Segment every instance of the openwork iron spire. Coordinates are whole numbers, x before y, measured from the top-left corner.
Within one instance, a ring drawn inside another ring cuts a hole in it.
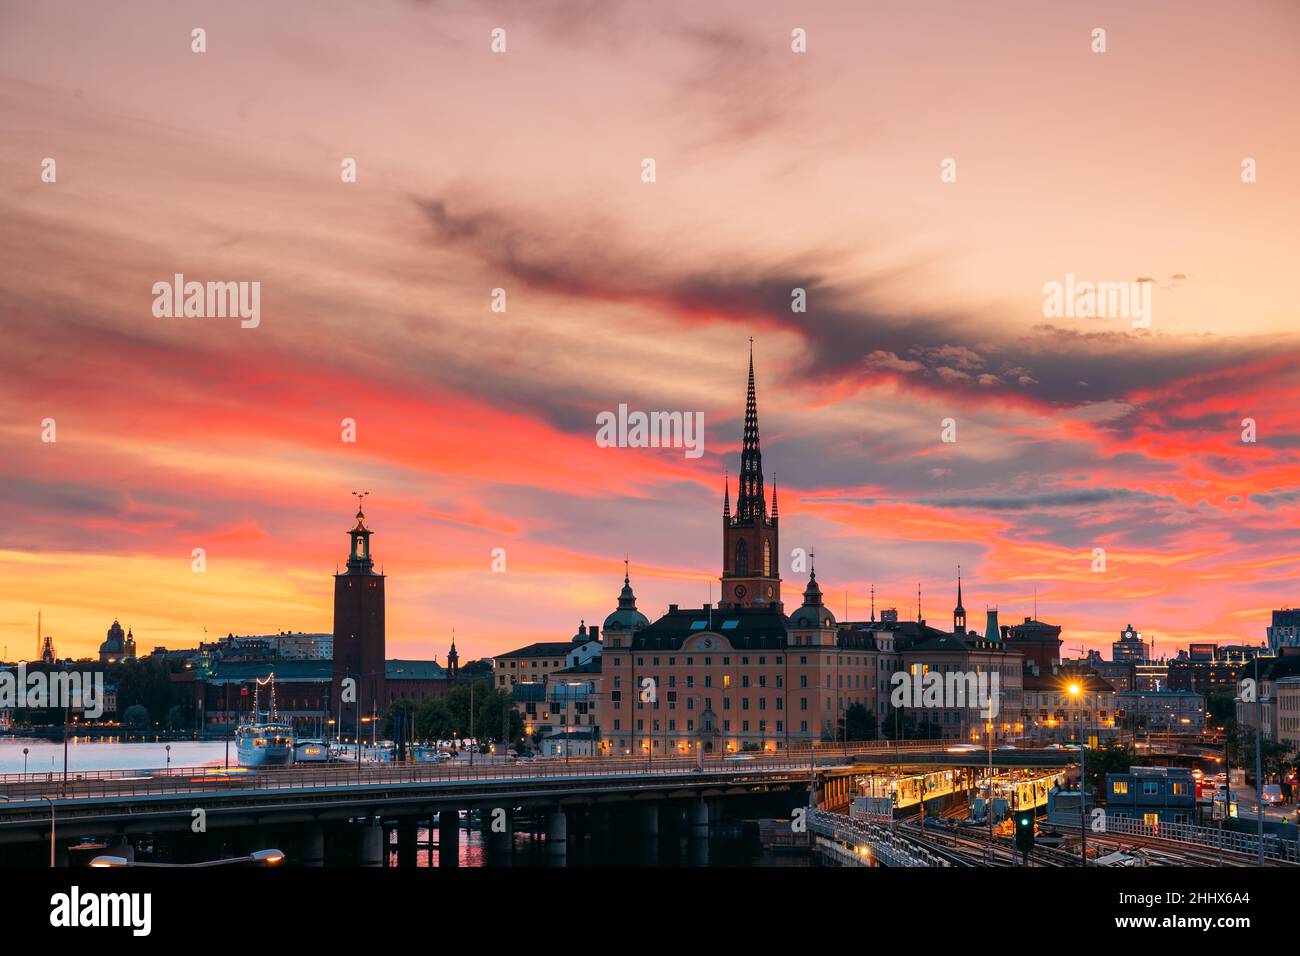
[[[766,507],[756,403],[755,383],[751,337],[747,399],[736,515],[738,522],[766,518]]]

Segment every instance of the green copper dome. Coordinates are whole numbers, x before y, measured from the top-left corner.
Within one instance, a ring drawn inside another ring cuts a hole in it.
[[[637,610],[635,596],[630,584],[629,578],[625,573],[624,584],[618,600],[618,608],[605,619],[602,630],[633,630],[648,626],[649,622],[645,615]]]

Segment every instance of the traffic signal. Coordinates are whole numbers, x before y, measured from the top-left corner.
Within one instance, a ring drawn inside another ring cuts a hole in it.
[[[1022,812],[1016,816],[1015,839],[1016,848],[1021,852],[1023,858],[1027,861],[1028,857],[1034,846],[1035,829],[1034,820],[1032,814]]]

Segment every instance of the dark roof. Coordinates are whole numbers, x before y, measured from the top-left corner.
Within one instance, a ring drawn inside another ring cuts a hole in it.
[[[875,625],[873,623],[851,622],[839,626],[835,643],[839,648],[863,650],[878,650],[877,643],[873,633]]]
[[[1279,679],[1292,676],[1300,675],[1300,654],[1287,654],[1282,656],[1270,658],[1266,657],[1257,658],[1258,662],[1258,679]],[[1238,679],[1252,678],[1256,676],[1256,664],[1252,661],[1242,664],[1237,674]]]
[[[500,655],[496,655],[496,659],[554,657],[563,657],[576,647],[581,646],[582,642],[572,641],[563,641],[559,642],[539,642],[522,647]]]
[[[333,660],[317,661],[248,662],[219,662],[212,666],[211,675],[207,680],[212,683],[249,681],[255,679],[265,679],[269,674],[274,673],[276,682],[331,681],[333,677]]]
[[[406,679],[421,680],[444,680],[448,678],[448,671],[435,661],[392,659],[385,661],[385,679],[390,680],[402,680]]]
[[[726,639],[736,650],[782,649],[786,646],[787,624],[785,615],[774,607],[702,608],[673,609],[633,636],[632,650],[678,650],[688,638],[705,633],[718,635]]]
[[[1039,641],[1046,641],[1058,639],[1062,629],[1060,626],[1048,624],[1028,617],[1020,623],[1009,626],[1010,640]]]
[[[889,627],[901,635],[901,640],[895,645],[898,649],[909,652],[980,652],[995,651],[1020,653],[1002,641],[990,642],[976,632],[970,631],[965,635],[958,635],[917,622],[907,621]]]
[[[552,676],[559,675],[573,675],[596,674],[602,673],[601,657],[597,656],[586,662],[575,666],[550,672]]]

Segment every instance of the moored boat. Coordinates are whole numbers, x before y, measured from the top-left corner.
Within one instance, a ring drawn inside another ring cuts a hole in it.
[[[278,718],[274,685],[274,672],[265,681],[255,680],[254,704],[250,717],[236,729],[236,739],[238,762],[243,767],[291,766],[295,759],[295,734],[291,724]],[[269,712],[262,712],[259,707],[260,689],[265,684],[269,684],[271,703]]]

